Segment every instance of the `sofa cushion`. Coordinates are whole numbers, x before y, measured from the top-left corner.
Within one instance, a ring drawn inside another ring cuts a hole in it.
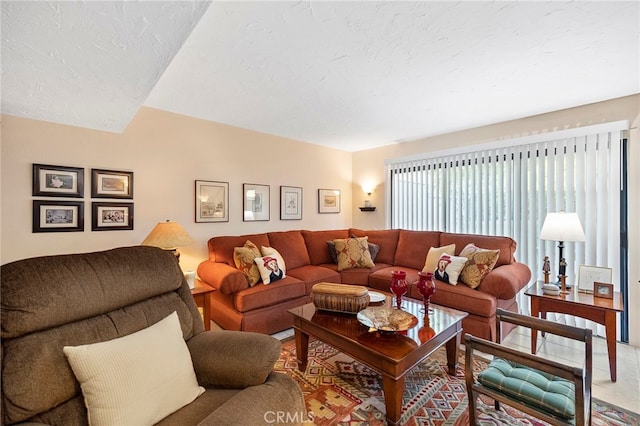
[[[309,295],[313,285],[319,282],[326,282],[341,283],[341,276],[339,272],[337,272],[337,264],[334,269],[327,267],[312,265],[307,265],[299,268],[288,270],[288,274],[304,282],[305,284],[305,293]]]
[[[372,268],[375,266],[370,254],[368,246],[368,237],[363,237],[361,238],[356,238],[338,239],[334,240],[337,255],[338,265],[338,271],[353,268]]]
[[[305,241],[305,243],[312,266],[313,265],[327,264],[332,262],[328,251],[327,242],[335,239],[346,238],[350,237],[347,229],[341,230],[311,231],[306,230],[302,230],[301,233]]]
[[[394,265],[404,266],[419,270],[424,267],[426,257],[430,248],[439,246],[439,238],[440,232],[430,231],[416,231],[400,230],[399,235],[396,252],[394,258]]]
[[[359,237],[367,236],[369,242],[380,246],[380,250],[376,258],[377,262],[393,265],[400,231],[399,229],[381,230],[363,230],[355,228],[350,228],[349,233],[350,236]]]
[[[268,234],[269,240],[273,248],[277,249],[285,260],[288,269],[294,269],[311,263],[305,243],[305,241],[300,231],[286,231],[284,232],[272,232]]]
[[[298,298],[305,295],[305,283],[296,278],[289,275],[284,278],[268,285],[260,284],[245,289],[238,292],[233,295],[233,302],[235,309],[239,312],[246,312],[268,306],[279,304],[288,300]]]
[[[209,259],[213,261],[235,267],[235,262],[233,256],[235,246],[236,247],[242,246],[248,240],[252,241],[257,247],[266,246],[270,246],[269,240],[266,233],[255,234],[240,236],[224,236],[214,237],[208,240]]]
[[[198,386],[189,351],[184,340],[177,313],[175,312],[148,328],[122,337],[98,343],[79,346],[65,346],[63,350],[81,386],[88,412],[89,423],[93,425],[134,424],[153,424],[192,401],[204,392],[204,388]]]
[[[272,256],[266,256],[262,257],[255,258],[255,262],[260,274],[263,284],[267,285],[271,283],[279,280],[285,277],[286,275],[283,268],[279,265],[279,261],[276,257]]]
[[[471,315],[475,315],[488,318],[494,317],[497,309],[497,300],[493,296],[471,288],[466,285],[459,285],[453,286],[440,281],[436,279],[436,291],[432,297],[430,302],[440,305],[467,312]],[[418,294],[417,298],[422,298]]]
[[[247,278],[250,287],[259,282],[261,277],[260,272],[255,262],[255,258],[261,256],[261,252],[255,244],[249,240],[247,240],[242,247],[235,247],[233,256],[235,265]]]
[[[480,248],[470,243],[461,251],[460,255],[469,259],[461,273],[460,280],[472,288],[478,287],[483,279],[494,267],[498,259],[500,252],[499,250],[489,250]]]
[[[455,252],[455,244],[450,244],[450,245],[439,247],[432,247],[430,248],[426,257],[424,267],[422,268],[422,272],[434,272],[437,266],[437,263],[440,258],[442,254],[447,254],[453,256]]]
[[[495,266],[507,265],[515,262],[514,253],[516,249],[516,243],[512,238],[503,236],[491,236],[471,234],[460,234],[443,232],[440,236],[440,245],[444,245],[455,244],[457,252],[453,254],[458,255],[467,244],[472,243],[479,247],[494,250],[500,250],[500,254],[497,262]]]

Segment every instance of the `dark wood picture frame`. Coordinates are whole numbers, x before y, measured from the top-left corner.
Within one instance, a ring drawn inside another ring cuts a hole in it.
[[[92,231],[103,231],[130,230],[134,230],[134,203],[128,202],[119,203],[117,202],[92,202]]]
[[[599,298],[609,299],[613,299],[614,293],[614,286],[610,283],[594,282],[594,288],[593,293],[594,297]]]
[[[80,198],[84,198],[84,168],[41,164],[34,163],[32,170],[32,196],[38,196],[57,197]]]
[[[32,215],[32,233],[57,232],[80,232],[84,231],[84,201],[67,201],[33,200]]]
[[[302,187],[280,186],[280,220],[302,220]]]
[[[195,180],[195,222],[229,222],[229,182]]]
[[[91,169],[92,185],[91,198],[112,198],[133,199],[133,183],[134,173],[131,171],[124,171],[97,169]]]
[[[340,213],[341,209],[341,191],[338,189],[318,189],[318,213],[324,214],[325,213]]]
[[[270,186],[268,185],[244,183],[243,186],[243,221],[270,221]]]

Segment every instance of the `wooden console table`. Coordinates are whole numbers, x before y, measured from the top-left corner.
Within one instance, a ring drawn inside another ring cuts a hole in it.
[[[546,319],[547,312],[552,312],[577,316],[586,319],[599,323],[605,327],[611,380],[615,383],[617,379],[616,342],[617,330],[616,313],[623,311],[623,304],[620,292],[614,292],[614,299],[599,298],[587,293],[577,292],[575,286],[570,293],[557,295],[558,296],[544,294],[542,290],[542,283],[538,282],[531,285],[526,289],[525,294],[531,297],[531,316]],[[531,337],[532,355],[537,351],[537,331],[532,331]]]

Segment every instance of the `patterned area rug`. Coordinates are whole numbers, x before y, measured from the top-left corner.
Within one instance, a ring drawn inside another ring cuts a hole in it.
[[[386,425],[384,400],[380,374],[320,341],[312,340],[309,345],[308,367],[305,373],[298,372],[294,340],[284,342],[280,358],[276,364],[276,370],[294,377],[299,384],[304,394],[310,421],[316,425],[369,425],[373,426]],[[454,378],[447,374],[445,349],[441,348],[431,357],[413,369],[406,375],[401,424],[406,425],[468,425],[467,397],[464,379],[464,357]],[[479,420],[482,425],[528,425],[541,426],[547,424],[503,404],[499,413],[494,410],[493,401],[482,397],[479,403]],[[593,400],[593,425],[639,425],[639,415],[598,400]],[[481,360],[474,368],[483,369]]]

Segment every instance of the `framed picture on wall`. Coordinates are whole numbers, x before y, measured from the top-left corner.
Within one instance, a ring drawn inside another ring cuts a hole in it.
[[[270,220],[270,189],[269,185],[249,184],[243,184],[243,221],[266,221]]]
[[[229,182],[195,180],[195,222],[229,222]]]
[[[33,185],[32,196],[73,197],[84,198],[84,168],[39,164],[33,164]]]
[[[92,169],[92,191],[91,196],[94,198],[118,198],[133,199],[133,172],[123,171]]]
[[[318,189],[318,213],[340,213],[341,195],[340,190],[336,189]]]
[[[92,202],[92,231],[132,230],[134,229],[133,223],[134,217],[134,204],[126,202],[122,203],[112,202]]]
[[[33,200],[32,227],[32,233],[51,232],[73,232],[84,231],[84,202],[80,201],[58,201],[58,202],[39,200]]]
[[[302,220],[302,187],[280,186],[280,199],[281,203],[280,210],[280,220]]]

